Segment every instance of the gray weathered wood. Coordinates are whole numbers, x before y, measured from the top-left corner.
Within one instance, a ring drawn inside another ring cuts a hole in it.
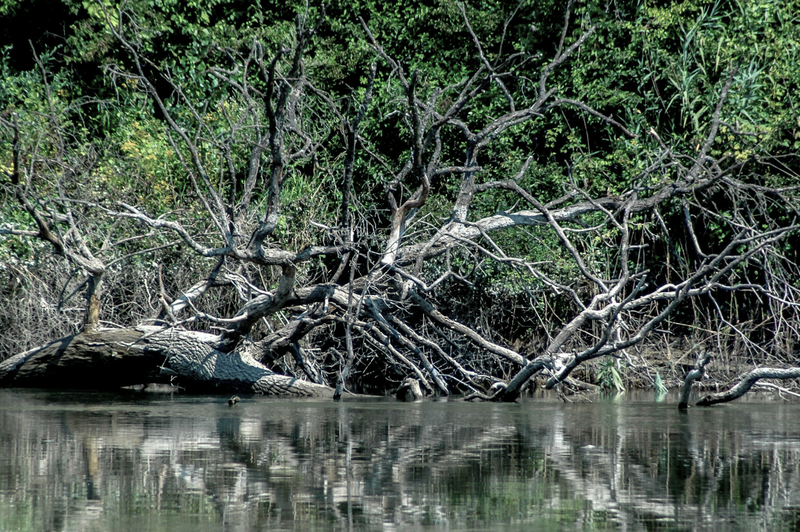
[[[97,330],[63,338],[38,349],[19,354],[0,363],[0,386],[105,389],[152,382],[172,382],[190,390],[249,393],[311,397],[333,397],[333,391],[330,387],[275,373],[266,368],[246,352],[225,353],[214,348],[221,339],[216,335],[166,328],[141,327],[137,328]]]
[[[757,368],[746,374],[739,383],[732,388],[726,391],[709,395],[698,401],[697,406],[710,406],[716,404],[733,401],[748,392],[756,382],[761,379],[783,379],[800,378],[800,368]]]
[[[688,408],[688,401],[694,381],[702,379],[705,371],[705,367],[711,358],[710,353],[705,353],[698,361],[693,369],[687,373],[682,390],[682,392],[678,407],[680,410],[684,410]]]
[[[130,345],[141,337],[142,333],[133,329],[118,329],[114,330],[96,330],[65,337],[39,348],[12,357],[0,363],[0,386],[74,388],[112,388],[135,384],[165,380],[158,367],[164,360],[164,355],[145,346],[139,349],[130,349]]]

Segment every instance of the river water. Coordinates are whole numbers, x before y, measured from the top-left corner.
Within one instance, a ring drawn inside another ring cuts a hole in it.
[[[652,396],[567,404],[547,399],[529,399],[517,404],[478,404],[450,401],[405,404],[389,400],[334,402],[246,398],[231,408],[226,397],[136,393],[122,394],[0,389],[0,531],[235,531],[322,530],[395,531],[619,530],[800,531],[800,405],[762,399],[679,413],[673,401],[655,402]]]

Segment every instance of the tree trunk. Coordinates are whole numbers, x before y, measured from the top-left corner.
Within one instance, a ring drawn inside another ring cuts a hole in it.
[[[330,387],[271,372],[246,352],[223,353],[215,348],[220,338],[210,334],[153,327],[139,327],[128,329],[108,329],[82,333],[60,339],[45,346],[10,358],[0,364],[0,386],[107,389],[152,382],[170,382],[192,391],[254,393],[273,395],[313,397],[333,397],[333,391]]]
[[[0,386],[71,388],[112,388],[141,383],[164,381],[159,368],[165,357],[159,350],[147,349],[143,343],[137,350],[128,347],[142,337],[142,332],[132,329],[86,331],[76,335],[65,337],[39,348],[13,356],[0,364]]]

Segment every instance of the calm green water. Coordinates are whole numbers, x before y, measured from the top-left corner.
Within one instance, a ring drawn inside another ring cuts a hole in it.
[[[771,402],[744,402],[680,414],[673,403],[656,403],[647,399],[571,404],[540,400],[509,405],[450,402],[401,403],[385,401],[335,403],[248,398],[231,408],[224,397],[192,397],[149,394],[101,394],[0,390],[0,531],[125,531],[388,530],[527,530],[800,530],[800,405]]]

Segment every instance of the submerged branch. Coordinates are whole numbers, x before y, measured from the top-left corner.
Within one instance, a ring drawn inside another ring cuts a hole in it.
[[[694,381],[703,379],[705,371],[705,367],[711,359],[711,354],[706,352],[703,356],[698,358],[698,361],[693,369],[687,373],[682,389],[682,391],[678,407],[680,410],[684,410],[688,408],[688,401]]]
[[[780,379],[780,380],[800,378],[800,368],[757,368],[742,376],[740,381],[732,388],[726,391],[709,395],[703,398],[695,404],[698,406],[708,406],[732,401],[742,396],[746,393],[761,379]]]

